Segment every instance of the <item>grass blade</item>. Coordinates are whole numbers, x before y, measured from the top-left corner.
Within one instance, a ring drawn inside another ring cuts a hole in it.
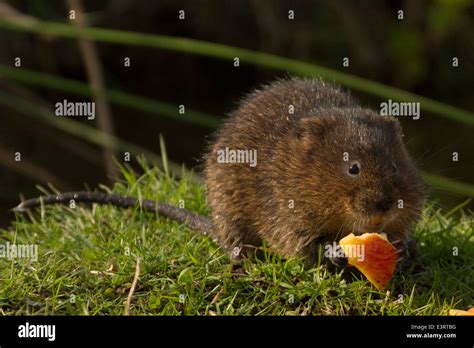
[[[178,114],[178,107],[174,105],[139,96],[121,91],[108,89],[105,93],[105,97],[111,102],[115,104],[124,106],[147,113],[163,116],[180,122],[184,122],[214,129],[220,122],[219,118],[214,116],[186,108],[186,118]],[[62,91],[77,95],[92,97],[92,91],[88,84],[74,80],[55,76],[50,74],[32,71],[24,68],[14,68],[0,64],[0,77],[17,81],[28,85],[39,86]]]
[[[462,196],[474,197],[474,185],[469,184],[453,180],[434,174],[424,172],[423,175],[426,182],[430,185],[439,189],[452,193],[458,194]]]
[[[65,132],[73,135],[100,146],[111,148],[111,149],[126,152],[131,152],[137,155],[142,154],[157,164],[163,163],[161,157],[146,149],[134,144],[100,131],[90,126],[87,126],[81,123],[70,120],[63,117],[59,119],[52,113],[41,110],[35,105],[24,99],[8,93],[0,92],[0,103],[8,106],[24,114],[46,123]],[[169,162],[169,170],[178,177],[182,177],[183,168],[179,165],[175,163]]]

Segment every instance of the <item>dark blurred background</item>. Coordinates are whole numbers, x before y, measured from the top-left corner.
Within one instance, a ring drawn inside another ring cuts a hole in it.
[[[314,63],[412,92],[469,111],[474,110],[474,1],[281,1],[259,0],[235,1],[212,0],[188,1],[171,0],[167,1],[96,0],[82,1],[89,26],[156,34],[186,37],[250,49]],[[237,69],[229,61],[151,48],[127,46],[96,42],[106,87],[124,91],[176,105],[183,104],[188,108],[224,117],[235,107],[242,96],[256,86],[287,75],[283,72],[243,64]],[[6,211],[18,203],[20,194],[29,197],[38,195],[36,184],[45,185],[49,181],[62,190],[93,188],[99,183],[110,183],[101,148],[24,115],[13,108],[0,104],[0,221],[4,226],[14,216]],[[423,170],[474,185],[473,127],[421,111],[421,120],[401,119],[409,149]],[[205,149],[206,139],[212,132],[210,128],[144,114],[115,104],[110,104],[115,135],[159,154],[159,133],[164,135],[170,160],[193,168]],[[0,29],[0,64],[14,67],[14,57],[22,57],[22,67],[63,77],[88,82],[83,60],[76,40]],[[43,20],[67,23],[69,7],[67,1],[0,1],[0,3],[25,15]],[[87,99],[50,89],[35,87],[4,79],[0,77],[0,90],[20,95],[54,110],[54,104],[65,99],[71,101]],[[434,188],[431,195],[447,208],[467,199],[459,194],[444,193]],[[371,106],[378,110],[381,99],[367,94],[353,92],[363,105]],[[15,151],[22,152],[22,160],[31,166],[20,170],[11,160]],[[350,57],[350,68],[342,67],[342,57]],[[125,68],[122,62],[125,56],[131,58],[131,67]],[[452,68],[452,57],[459,57],[459,68]],[[295,18],[292,22],[287,19],[289,10],[295,10]],[[460,154],[459,162],[451,161],[454,150]],[[405,20],[397,20],[397,12],[402,8]],[[186,20],[179,20],[178,13],[185,9]],[[77,118],[73,121],[93,125],[90,121]]]

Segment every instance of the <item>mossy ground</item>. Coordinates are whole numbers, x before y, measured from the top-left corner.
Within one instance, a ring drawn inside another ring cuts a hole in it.
[[[244,260],[242,268],[236,270],[226,254],[211,238],[202,236],[178,224],[148,213],[141,212],[139,208],[125,210],[109,206],[94,206],[90,209],[79,205],[74,209],[62,206],[43,207],[36,213],[17,217],[10,229],[0,231],[0,243],[38,244],[38,260],[0,258],[0,313],[6,315],[122,315],[134,275],[137,259],[141,257],[141,273],[130,308],[131,315],[423,315],[446,315],[449,308],[465,309],[474,306],[474,221],[472,213],[458,210],[449,214],[428,207],[414,234],[419,246],[418,256],[410,268],[393,278],[386,292],[379,292],[362,277],[346,283],[341,273],[331,273],[323,266],[310,268],[300,259],[283,260],[275,254],[265,251],[265,257],[257,260]],[[174,180],[156,169],[145,167],[143,175],[137,176],[134,171],[124,169],[122,181],[112,189],[116,193],[138,196],[178,204],[182,200],[187,208],[202,214],[208,214],[203,186],[194,182],[187,176],[180,180]]]

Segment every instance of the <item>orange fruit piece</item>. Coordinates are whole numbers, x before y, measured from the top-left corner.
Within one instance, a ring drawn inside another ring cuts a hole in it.
[[[371,233],[367,233],[357,236],[352,233],[341,239],[339,243],[345,254],[348,258],[348,263],[360,270],[375,287],[380,291],[384,290],[392,277],[395,270],[398,256],[396,248],[389,242],[385,234]]]
[[[463,310],[451,309],[449,310],[448,314],[452,316],[474,316],[474,307],[467,310],[468,311]]]

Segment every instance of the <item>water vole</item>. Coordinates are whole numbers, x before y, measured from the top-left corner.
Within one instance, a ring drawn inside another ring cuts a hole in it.
[[[141,199],[142,208],[186,224],[191,228],[212,235],[230,252],[237,250],[246,253],[265,243],[273,250],[285,256],[305,256],[311,261],[316,259],[317,244],[338,240],[348,233],[386,232],[390,240],[405,240],[410,230],[421,214],[424,192],[421,179],[403,144],[398,120],[360,107],[349,95],[337,87],[316,79],[295,79],[272,83],[248,95],[216,134],[215,140],[205,158],[204,169],[211,220],[170,204]],[[67,203],[71,200],[115,205],[121,207],[131,207],[138,203],[137,198],[94,192],[72,192],[28,200],[16,207],[17,211],[24,211],[40,204]]]
[[[221,243],[231,250],[237,247],[245,251],[251,246],[260,246],[263,240],[272,249],[286,256],[301,255],[314,259],[318,244],[338,240],[349,233],[386,232],[390,240],[404,240],[421,213],[424,193],[422,182],[403,144],[398,120],[358,106],[349,95],[337,87],[318,80],[291,79],[274,83],[254,92],[244,99],[219,132],[206,160],[205,173],[214,231]],[[245,163],[220,163],[217,152],[227,149],[255,151],[257,159],[255,167]]]

